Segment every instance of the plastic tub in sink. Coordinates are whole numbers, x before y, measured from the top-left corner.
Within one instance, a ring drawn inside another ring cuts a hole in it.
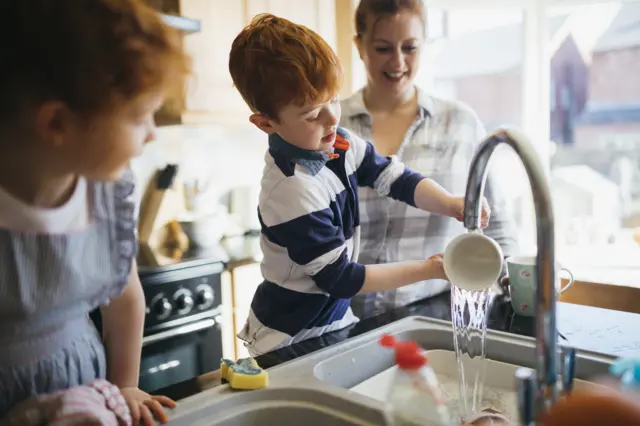
[[[509,418],[516,419],[518,415],[516,401],[516,394],[514,388],[514,376],[518,366],[489,359],[485,359],[483,363],[484,371],[484,378],[482,390],[482,399],[477,409],[491,408],[499,410]],[[453,416],[460,418],[460,397],[457,361],[454,352],[445,350],[432,350],[426,352],[430,365],[437,375],[443,395]],[[385,402],[387,393],[392,383],[393,377],[397,367],[393,366],[372,377],[367,379],[351,388],[355,392],[381,402]],[[575,378],[574,387],[578,388],[586,386],[597,386],[592,383]],[[469,391],[468,401],[472,396]]]

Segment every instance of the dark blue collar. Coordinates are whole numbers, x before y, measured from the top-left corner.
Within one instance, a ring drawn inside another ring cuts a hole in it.
[[[272,156],[298,164],[306,168],[314,177],[325,165],[329,159],[329,157],[326,153],[302,149],[285,141],[280,135],[275,133],[269,135],[269,150]]]

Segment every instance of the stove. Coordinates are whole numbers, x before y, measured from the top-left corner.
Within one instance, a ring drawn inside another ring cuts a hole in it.
[[[235,263],[259,258],[259,233],[251,231],[242,236],[223,240],[222,244],[207,248],[193,248],[173,257],[170,263],[162,266],[145,264],[142,258],[138,258],[138,271],[145,297],[146,309],[139,383],[139,387],[148,393],[198,376],[218,369],[223,352],[223,328],[234,326],[224,322],[229,320],[223,315],[221,287],[222,272],[228,267],[232,268]],[[101,333],[101,317],[98,309],[89,314]]]
[[[224,262],[216,258],[202,258],[195,256],[191,259],[180,261],[173,265],[154,268],[141,267],[140,276],[145,296],[146,308],[139,386],[143,391],[150,392],[189,379],[219,368],[223,351],[222,330],[224,323],[221,304],[221,279],[225,266]]]

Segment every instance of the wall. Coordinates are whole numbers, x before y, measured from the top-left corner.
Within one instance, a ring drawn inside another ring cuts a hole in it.
[[[589,102],[593,102],[594,106],[629,102],[636,103],[640,102],[640,78],[638,78],[638,64],[640,64],[640,47],[622,49],[594,53],[591,66],[589,80]],[[585,148],[593,148],[606,149],[607,145],[616,143],[621,145],[630,147],[637,144],[640,139],[640,122],[628,123],[582,124],[576,127],[575,132],[576,145]]]
[[[143,154],[132,161],[132,168],[138,180],[139,191],[144,191],[156,169],[162,168],[168,163],[178,164],[179,168],[178,176],[183,183],[188,183],[195,179],[211,181],[210,189],[207,193],[206,199],[212,207],[232,189],[243,187],[255,188],[259,185],[264,163],[264,155],[267,148],[267,136],[252,125],[231,126],[199,125],[166,126],[158,128],[156,140],[145,147]]]
[[[521,125],[522,81],[521,74],[518,68],[498,74],[480,75],[460,78],[456,80],[456,96],[471,106],[478,114],[489,130],[493,127],[503,124],[516,125]]]
[[[455,79],[455,96],[464,101],[474,108],[487,127],[497,126],[503,124],[520,125],[522,117],[522,74],[519,67],[499,73],[473,76]],[[562,130],[566,120],[570,120],[581,112],[585,104],[587,96],[588,68],[572,37],[567,37],[557,50],[551,61],[551,72],[556,83],[556,93],[551,95],[557,99],[556,105],[561,106],[560,97],[562,88],[569,86],[572,94],[572,104],[570,112],[559,109],[552,113],[551,120],[551,133],[556,140],[563,140]]]
[[[574,129],[575,135],[575,146],[587,149],[606,149],[607,145],[612,145],[618,143],[621,145],[637,144],[640,139],[640,122],[636,123],[617,123],[597,125],[579,125]]]
[[[633,101],[637,102],[640,98],[640,80],[638,67],[640,63],[640,46],[633,48],[594,53],[593,56],[589,81],[590,101],[618,102]]]

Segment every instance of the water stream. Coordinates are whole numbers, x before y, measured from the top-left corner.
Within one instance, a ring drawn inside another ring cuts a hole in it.
[[[451,304],[455,354],[458,368],[459,396],[459,413],[451,413],[462,420],[466,420],[487,406],[483,406],[483,389],[485,377],[486,363],[484,362],[486,353],[486,335],[489,305],[491,298],[490,289],[479,291],[471,291],[462,289],[452,284],[451,289]]]

